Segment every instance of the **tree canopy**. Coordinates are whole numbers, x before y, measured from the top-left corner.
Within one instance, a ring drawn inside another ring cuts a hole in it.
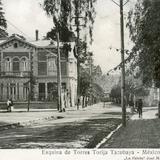
[[[134,9],[130,10],[128,17],[128,21],[127,26],[129,28],[131,40],[133,41],[134,45],[133,49],[132,50],[134,57],[134,61],[132,62],[132,66],[133,70],[136,66],[139,66],[139,75],[142,75],[143,83],[147,85],[148,85],[152,84],[153,80],[155,82],[157,86],[159,86],[160,76],[160,17],[160,1],[156,0],[138,0],[136,4],[135,5]]]
[[[8,33],[6,31],[7,27],[7,23],[5,18],[3,8],[2,1],[0,0],[0,38],[3,38],[8,36]]]
[[[91,41],[93,40],[92,38],[92,34],[93,26],[95,15],[95,8],[94,3],[95,5],[96,0],[55,0],[44,0],[43,7],[44,10],[46,11],[47,15],[51,16],[53,18],[54,24],[59,30],[60,31],[64,30],[68,32],[74,32],[73,27],[77,25],[80,27],[81,23],[80,25],[81,17],[83,20],[83,27],[87,29],[90,35]],[[73,24],[73,18],[74,20],[74,26]],[[68,36],[70,36],[69,34]]]

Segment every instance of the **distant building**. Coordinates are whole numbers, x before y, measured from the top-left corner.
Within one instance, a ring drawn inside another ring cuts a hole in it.
[[[11,98],[16,101],[24,101],[28,100],[29,86],[31,79],[36,81],[31,85],[32,93],[32,99],[35,101],[56,101],[57,97],[57,53],[56,42],[48,40],[38,40],[38,36],[36,41],[32,42],[28,42],[24,37],[16,35],[12,35],[12,36],[4,40],[0,40],[0,63],[1,61],[0,70],[0,101],[6,101],[7,98]],[[61,43],[60,45],[61,49],[61,61],[62,83],[62,90],[67,92],[68,97],[72,106],[74,106],[76,102],[77,84],[77,61],[74,55],[73,51],[75,43],[71,42],[67,44],[70,46],[70,51],[67,52],[64,48],[63,50]]]

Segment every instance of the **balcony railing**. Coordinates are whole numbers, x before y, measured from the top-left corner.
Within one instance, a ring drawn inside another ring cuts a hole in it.
[[[0,75],[3,77],[29,77],[30,76],[30,72],[28,71],[8,71],[4,72],[0,72]]]

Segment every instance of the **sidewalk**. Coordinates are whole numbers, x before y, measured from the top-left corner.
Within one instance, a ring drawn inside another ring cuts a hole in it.
[[[127,123],[127,125],[124,129],[123,127],[118,130],[111,138],[111,139],[106,142],[101,148],[159,148],[160,146],[160,119],[159,119],[154,115],[157,113],[158,109],[156,108],[144,108],[143,117],[144,118],[139,118],[137,114],[133,115],[131,119]]]

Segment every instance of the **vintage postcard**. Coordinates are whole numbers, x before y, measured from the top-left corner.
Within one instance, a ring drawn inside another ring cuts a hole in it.
[[[160,36],[160,0],[0,0],[0,156],[2,160],[70,160],[74,159],[113,160],[160,160],[160,120]]]

